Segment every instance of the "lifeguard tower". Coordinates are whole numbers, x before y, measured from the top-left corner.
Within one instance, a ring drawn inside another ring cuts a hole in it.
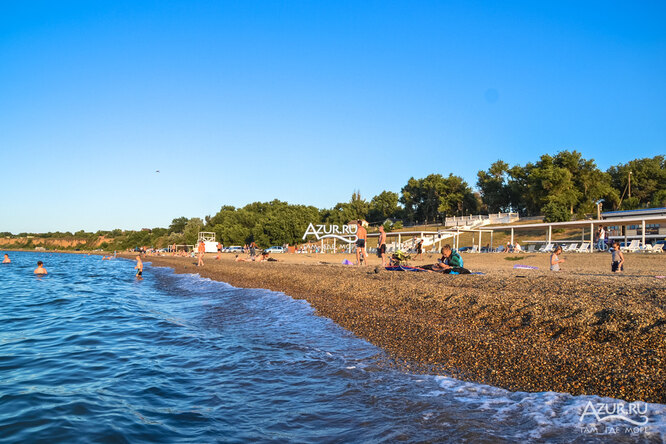
[[[216,234],[213,232],[198,232],[198,243],[203,241],[205,246],[205,252],[210,253],[216,253],[217,249]]]

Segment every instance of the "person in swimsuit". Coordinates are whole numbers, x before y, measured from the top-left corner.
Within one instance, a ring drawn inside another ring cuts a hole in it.
[[[7,264],[11,263],[11,261],[8,255],[9,254],[4,254],[4,258],[2,262],[3,264]]]
[[[367,257],[365,253],[365,249],[367,236],[367,231],[363,226],[361,220],[357,220],[357,226],[358,226],[356,235],[357,235],[356,247],[357,264],[361,266],[364,261],[367,265]]]
[[[383,226],[379,226],[379,238],[378,245],[377,254],[382,260],[382,267],[386,267],[386,234]]]
[[[46,275],[48,274],[46,269],[44,268],[43,263],[42,261],[38,261],[37,264],[38,265],[36,269],[34,270],[34,274],[41,275]]]
[[[200,241],[198,247],[198,262],[199,263],[196,265],[200,267],[204,265],[203,258],[205,251],[205,245],[203,241]]]
[[[617,273],[622,272],[623,270],[624,256],[620,248],[620,245],[618,241],[615,241],[610,249],[612,262],[611,263],[611,271]]]
[[[553,271],[560,271],[560,265],[558,264],[565,262],[565,259],[560,259],[559,256],[561,254],[562,250],[561,246],[558,245],[553,252],[550,257],[550,270]]]
[[[136,262],[137,260],[136,266],[133,268],[137,269],[136,277],[141,278],[142,278],[143,266],[140,256],[137,255],[136,258]]]

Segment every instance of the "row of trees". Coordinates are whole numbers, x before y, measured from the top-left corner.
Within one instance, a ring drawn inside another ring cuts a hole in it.
[[[295,205],[277,200],[251,203],[241,208],[223,206],[215,215],[198,218],[179,217],[173,220],[169,227],[138,231],[111,230],[94,233],[46,233],[40,237],[73,237],[82,240],[82,248],[100,247],[118,250],[143,246],[163,247],[173,244],[194,244],[200,231],[215,232],[218,239],[226,245],[241,245],[253,241],[262,246],[299,243],[309,223],[343,224],[356,219],[365,219],[372,223],[384,223],[387,229],[395,228],[393,222],[398,220],[408,224],[428,224],[442,222],[448,216],[514,211],[524,216],[544,215],[546,221],[562,221],[595,212],[596,202],[602,199],[605,210],[666,206],[666,162],[664,156],[634,160],[601,171],[592,159],[586,159],[578,152],[563,151],[553,156],[543,154],[537,162],[511,166],[499,159],[486,170],[478,172],[477,191],[472,190],[468,183],[459,176],[432,174],[420,179],[410,178],[398,193],[384,190],[367,202],[357,190],[348,202],[341,202],[329,209],[320,209],[313,206]]]
[[[579,152],[563,151],[554,156],[544,155],[536,162],[511,167],[501,160],[494,162],[487,171],[479,171],[477,184],[484,209],[490,213],[514,211],[524,216],[544,215],[547,221],[566,221],[575,216],[581,217],[586,214],[595,212],[596,202],[603,200],[603,208],[607,210],[630,209],[666,206],[666,159],[662,156],[633,160],[627,163],[610,167],[607,171],[601,171],[592,159],[584,159]]]

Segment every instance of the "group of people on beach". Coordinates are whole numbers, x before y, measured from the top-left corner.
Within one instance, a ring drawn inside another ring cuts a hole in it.
[[[618,273],[624,271],[624,263],[625,259],[620,247],[620,243],[618,241],[614,241],[611,245],[609,251],[611,254],[611,272]],[[561,246],[557,245],[550,256],[550,271],[561,271],[560,264],[565,262],[565,259],[560,257],[563,251]]]

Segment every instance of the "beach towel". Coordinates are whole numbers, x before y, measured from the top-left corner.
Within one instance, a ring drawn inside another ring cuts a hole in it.
[[[539,268],[535,266],[532,266],[516,264],[513,268],[516,269],[521,269],[536,270]]]
[[[353,265],[353,263],[347,259],[344,259],[342,262],[343,265]]]

